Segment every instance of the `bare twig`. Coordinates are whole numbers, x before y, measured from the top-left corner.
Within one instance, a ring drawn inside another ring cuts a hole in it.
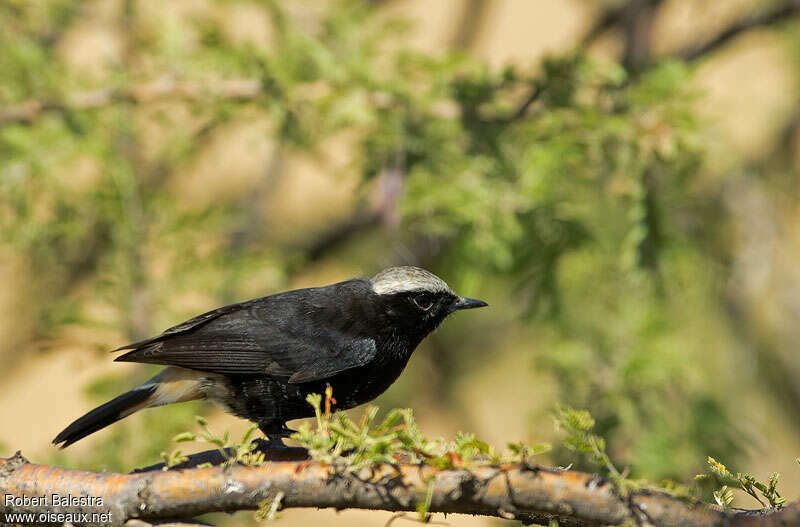
[[[510,120],[513,121],[520,119],[525,116],[530,106],[537,101],[543,91],[541,83],[537,82],[532,85],[530,93],[514,113]]]
[[[303,248],[304,264],[321,260],[336,249],[351,241],[359,234],[379,225],[381,219],[379,213],[366,207],[359,207],[347,219],[324,232],[307,246]]]
[[[602,11],[596,20],[579,41],[578,50],[584,50],[588,48],[607,31],[621,24],[626,25],[626,62],[629,55],[638,59],[644,49],[645,60],[649,53],[650,28],[655,12],[662,0],[631,0],[620,6],[608,8]],[[521,119],[526,115],[529,109],[540,97],[545,89],[539,80],[532,83],[528,94],[517,109],[505,122],[511,122]],[[647,43],[646,49],[641,46],[642,41]]]
[[[623,8],[620,18],[624,34],[624,43],[622,63],[629,72],[636,74],[642,71],[649,64],[652,45],[652,29],[660,6],[663,0],[631,0]]]
[[[585,34],[581,41],[580,47],[585,49],[590,46],[607,31],[611,29],[620,22],[623,11],[623,7],[614,7],[603,10],[595,22]]]
[[[451,46],[456,49],[468,50],[472,49],[490,17],[489,12],[492,6],[490,0],[467,0],[461,10],[454,34],[451,39]]]
[[[800,13],[800,1],[794,0],[770,10],[749,16],[731,25],[711,39],[705,42],[693,45],[673,55],[690,62],[701,58],[718,49],[739,35],[754,28],[772,25],[786,20]]]
[[[800,519],[800,507],[796,502],[778,512],[726,511],[699,503],[691,503],[657,492],[636,492],[623,500],[610,482],[584,473],[514,464],[455,470],[441,470],[413,465],[382,466],[354,474],[343,472],[315,462],[275,462],[255,467],[237,465],[124,474],[96,473],[31,464],[18,453],[15,457],[0,460],[0,485],[7,494],[17,498],[47,496],[54,494],[103,498],[103,505],[25,505],[22,500],[4,500],[0,505],[0,514],[19,513],[83,513],[101,509],[111,513],[112,525],[121,525],[131,519],[151,520],[186,517],[217,511],[255,510],[262,503],[282,493],[281,507],[354,508],[393,511],[414,511],[420,500],[425,499],[429,480],[434,482],[428,512],[464,513],[536,521],[551,518],[572,525],[619,525],[644,511],[652,525],[721,526],[764,526],[796,524]]]

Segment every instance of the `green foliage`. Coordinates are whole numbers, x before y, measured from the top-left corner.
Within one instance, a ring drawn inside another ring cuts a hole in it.
[[[777,489],[779,474],[775,472],[769,476],[768,482],[764,483],[757,480],[751,473],[732,473],[724,465],[713,458],[708,456],[708,473],[696,476],[696,481],[701,484],[715,484],[721,487],[713,491],[714,500],[721,506],[728,507],[732,504],[734,497],[731,488],[742,490],[756,500],[762,507],[766,508],[768,503],[771,509],[780,509],[787,500],[779,494]]]
[[[739,459],[743,452],[744,439],[731,418],[731,408],[720,395],[719,378],[712,375],[726,365],[708,361],[709,356],[726,353],[727,340],[709,340],[709,336],[724,326],[723,315],[709,298],[716,293],[704,282],[709,278],[705,260],[682,249],[673,252],[661,263],[663,296],[654,280],[621,273],[616,263],[610,261],[611,253],[585,251],[571,255],[563,262],[561,275],[565,293],[558,324],[538,324],[536,366],[554,374],[559,387],[557,399],[564,404],[589,409],[597,420],[597,429],[608,441],[608,449],[640,475],[653,479],[667,478],[680,479],[698,470],[698,462],[710,454],[725,459]],[[567,452],[556,452],[559,462],[567,463]],[[592,291],[592,301],[587,301],[584,291]]]
[[[589,454],[592,463],[604,470],[623,495],[640,488],[640,484],[627,478],[625,473],[620,472],[614,465],[606,452],[605,439],[591,432],[595,425],[595,421],[589,412],[584,410],[577,410],[567,407],[557,408],[555,420],[556,427],[562,429],[566,432],[565,445],[568,449],[580,453]]]
[[[469,468],[484,465],[497,466],[510,463],[528,464],[532,457],[551,450],[548,444],[528,445],[524,443],[510,443],[502,454],[473,434],[459,432],[452,441],[425,438],[419,430],[409,409],[394,409],[382,421],[376,424],[377,407],[368,407],[357,423],[344,413],[331,411],[335,403],[330,385],[324,395],[310,394],[306,399],[315,411],[314,425],[305,422],[291,438],[308,450],[311,459],[330,466],[332,470],[351,473],[385,464],[395,466],[401,463],[432,467],[438,470]],[[777,490],[779,475],[773,472],[766,484],[747,473],[733,473],[712,457],[708,457],[708,473],[696,476],[692,487],[665,480],[658,487],[644,480],[632,480],[627,477],[627,471],[618,470],[607,453],[605,440],[593,432],[596,422],[588,411],[559,406],[556,411],[555,426],[566,434],[564,444],[570,451],[588,456],[594,466],[612,481],[621,497],[642,490],[660,491],[695,502],[699,491],[712,484],[711,495],[719,506],[729,508],[735,499],[732,489],[739,489],[753,497],[765,508],[780,509],[786,501]],[[212,431],[203,417],[196,417],[201,429],[199,434],[184,432],[173,437],[174,442],[200,441],[215,445],[225,457],[225,464],[262,465],[265,455],[256,451],[251,437],[257,426],[251,426],[238,443],[231,443],[227,430],[221,437]],[[431,474],[426,481],[426,488],[417,505],[418,521],[425,523],[430,520],[429,510],[434,486],[434,478]],[[256,519],[275,519],[283,495],[279,493],[260,504]],[[161,453],[166,465],[164,470],[187,460],[178,449],[170,454]]]
[[[217,447],[224,459],[224,465],[239,464],[257,466],[264,463],[264,454],[256,450],[257,445],[254,441],[253,435],[257,428],[257,424],[251,424],[238,442],[232,442],[228,430],[224,432],[222,436],[217,435],[208,425],[207,421],[204,417],[196,416],[195,420],[201,428],[199,433],[183,432],[176,435],[171,439],[175,442],[192,442],[209,443]],[[169,455],[162,453],[162,458],[172,461],[180,458],[180,449]],[[173,463],[165,461],[167,468],[181,462]]]
[[[376,422],[378,408],[373,406],[367,408],[358,422],[353,421],[345,412],[331,412],[332,392],[328,386],[323,407],[323,396],[311,393],[306,400],[314,407],[316,417],[313,425],[305,422],[291,438],[307,449],[312,458],[347,472],[356,472],[364,468],[384,464],[408,463],[429,465],[439,469],[452,469],[484,464],[498,465],[505,462],[522,461],[550,449],[543,444],[533,446],[517,443],[510,445],[507,452],[499,453],[491,446],[477,438],[474,434],[458,433],[452,441],[425,438],[419,431],[410,409],[395,409],[390,411],[382,421]]]
[[[716,503],[720,506],[724,508],[729,508],[733,502],[734,498],[734,495],[731,489],[724,485],[713,492],[713,496]]]
[[[787,500],[778,493],[778,482],[779,476],[776,471],[771,474],[767,483],[760,482],[751,474],[738,472],[734,474],[721,463],[712,457],[708,457],[708,473],[695,476],[695,482],[700,488],[694,489],[666,480],[658,489],[679,497],[694,498],[699,490],[710,485],[718,487],[710,490],[716,504],[725,508],[730,507],[734,500],[733,489],[740,489],[754,498],[764,508],[780,509]],[[557,409],[555,419],[556,427],[566,431],[565,445],[570,451],[588,454],[593,464],[603,470],[623,495],[644,487],[657,488],[645,482],[630,480],[614,466],[606,451],[605,440],[592,432],[596,422],[587,410],[577,410],[568,407]]]
[[[713,485],[719,488],[710,489],[714,500],[720,507],[729,508],[735,499],[732,489],[739,489],[751,496],[764,508],[780,509],[786,500],[777,490],[779,473],[772,473],[767,483],[762,483],[749,473],[732,473],[721,463],[711,457],[707,457],[708,473],[696,476],[694,482],[701,488],[695,489],[668,481],[663,482],[661,487],[654,487],[643,480],[633,481],[626,477],[627,471],[621,473],[614,465],[606,452],[605,440],[592,432],[596,423],[588,411],[561,407],[557,409],[555,420],[556,426],[566,432],[565,445],[571,451],[588,454],[593,464],[603,469],[623,495],[646,487],[664,491],[678,497],[694,498],[703,486]]]
[[[161,456],[162,461],[165,465],[164,470],[168,470],[168,469],[185,462],[189,459],[187,456],[183,455],[181,450],[177,449],[168,453],[162,451]]]
[[[265,520],[270,521],[278,518],[277,512],[280,510],[281,501],[284,496],[284,492],[280,491],[271,499],[265,500],[259,504],[259,508],[255,514],[255,519],[258,521],[263,521]]]
[[[426,486],[426,490],[423,499],[418,502],[417,509],[417,518],[420,523],[427,523],[430,519],[430,513],[428,512],[432,501],[433,493],[435,486],[435,480],[433,476],[429,476]]]

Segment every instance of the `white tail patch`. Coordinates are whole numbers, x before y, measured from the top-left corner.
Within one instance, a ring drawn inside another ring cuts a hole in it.
[[[129,415],[141,409],[206,398],[205,390],[214,376],[206,373],[171,366],[166,368],[149,380],[134,390],[152,389],[155,385],[155,391],[147,400],[125,411],[122,417]]]

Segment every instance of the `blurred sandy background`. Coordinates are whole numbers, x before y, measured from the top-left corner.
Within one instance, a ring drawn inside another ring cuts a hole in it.
[[[76,276],[68,289],[38,276],[25,253],[11,242],[0,246],[0,357],[5,365],[0,374],[0,454],[10,454],[20,448],[29,459],[91,466],[93,449],[112,438],[113,430],[104,430],[57,456],[49,442],[62,427],[98,403],[104,394],[122,391],[150,373],[133,364],[114,364],[105,351],[219,305],[292,287],[316,285],[374,272],[407,249],[399,227],[386,223],[287,275],[272,263],[282,257],[281,248],[349,218],[365,193],[353,168],[353,138],[345,132],[321,142],[318,155],[284,148],[277,162],[271,118],[258,111],[243,111],[216,129],[192,161],[158,176],[153,166],[164,133],[155,120],[148,125],[147,108],[137,114],[138,124],[153,131],[142,135],[142,165],[165,181],[160,187],[178,206],[193,210],[224,199],[246,206],[267,233],[258,235],[267,249],[236,265],[249,266],[229,299],[219,297],[225,277],[197,262],[217,250],[218,238],[199,235],[191,243],[196,252],[179,263],[192,285],[162,298],[158,292],[174,279],[159,248],[174,240],[149,238],[138,255],[148,274],[140,297],[128,299],[126,328],[113,300],[98,294],[99,281]],[[799,230],[795,158],[782,182],[726,194],[737,202],[730,235],[732,276],[747,300],[745,316],[765,330],[757,337],[774,355],[746,354],[733,331],[714,329],[723,322],[698,320],[675,330],[679,342],[710,353],[696,356],[720,373],[707,381],[731,406],[734,424],[746,447],[735,465],[762,477],[774,470],[782,472],[782,488],[791,499],[800,495],[800,469],[792,464],[800,451],[797,416],[789,401],[766,388],[771,382],[758,374],[758,361],[778,357],[788,372],[800,371],[793,339],[800,322]],[[556,442],[549,412],[561,398],[558,377],[535,367],[534,355],[549,353],[543,331],[516,317],[514,290],[505,279],[489,280],[464,295],[488,298],[492,311],[457,316],[418,349],[407,371],[378,404],[414,408],[425,434],[449,436],[466,428],[496,445],[518,439]],[[800,58],[772,28],[747,31],[697,65],[689,78],[699,95],[693,103],[707,144],[705,175],[692,183],[697,190],[719,185],[726,173],[760,170],[759,162],[773,150],[798,104]],[[399,13],[414,20],[411,36],[402,43],[434,55],[456,48],[497,68],[512,63],[533,67],[545,56],[569,52],[605,8],[603,3],[584,0],[390,0],[378,7],[387,16]],[[100,85],[115,78],[127,52],[125,36],[115,25],[126,2],[87,2],[58,36],[54,52],[66,69]],[[230,37],[266,47],[271,39],[263,8],[256,3],[195,0],[161,2],[137,1],[137,17],[158,19],[175,28],[175,40],[197,38],[179,27],[190,19],[206,16],[219,19]],[[665,55],[717,30],[763,4],[755,1],[666,0],[660,7],[653,29],[653,54]],[[159,408],[127,420],[124,430],[130,437],[116,449],[135,451],[153,427],[168,419],[177,430],[192,428],[192,415],[206,408],[199,405],[174,414]],[[279,522],[286,525],[383,525],[390,513],[295,511],[282,512]],[[89,156],[52,170],[71,193],[93,188],[103,168]],[[52,292],[68,296],[84,315],[53,324],[52,331],[42,332],[36,322],[36,304],[53,301]],[[167,101],[153,105],[170,117],[171,127],[202,127],[190,108]],[[485,354],[487,360],[471,361],[446,380],[439,377],[449,369],[432,363],[458,354],[467,340],[462,353]],[[614,58],[621,48],[621,35],[613,30],[592,44],[591,54],[604,59]],[[247,424],[210,409],[211,427],[240,434]],[[244,512],[231,517],[214,517],[212,521],[233,525],[253,525],[252,515]],[[450,516],[451,525],[489,525],[496,521]],[[281,177],[270,180],[264,173],[279,162]],[[435,269],[448,280],[446,264]],[[585,291],[585,302],[592,302],[593,291]],[[169,445],[152,446],[153,454]]]

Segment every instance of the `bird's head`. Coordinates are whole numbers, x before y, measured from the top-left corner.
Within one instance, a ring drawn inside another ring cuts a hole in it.
[[[488,306],[486,302],[457,295],[444,281],[435,275],[419,267],[405,266],[385,269],[372,278],[372,288],[386,306],[387,312],[392,318],[400,319],[412,325],[420,325],[432,330],[447,316],[455,311]]]

